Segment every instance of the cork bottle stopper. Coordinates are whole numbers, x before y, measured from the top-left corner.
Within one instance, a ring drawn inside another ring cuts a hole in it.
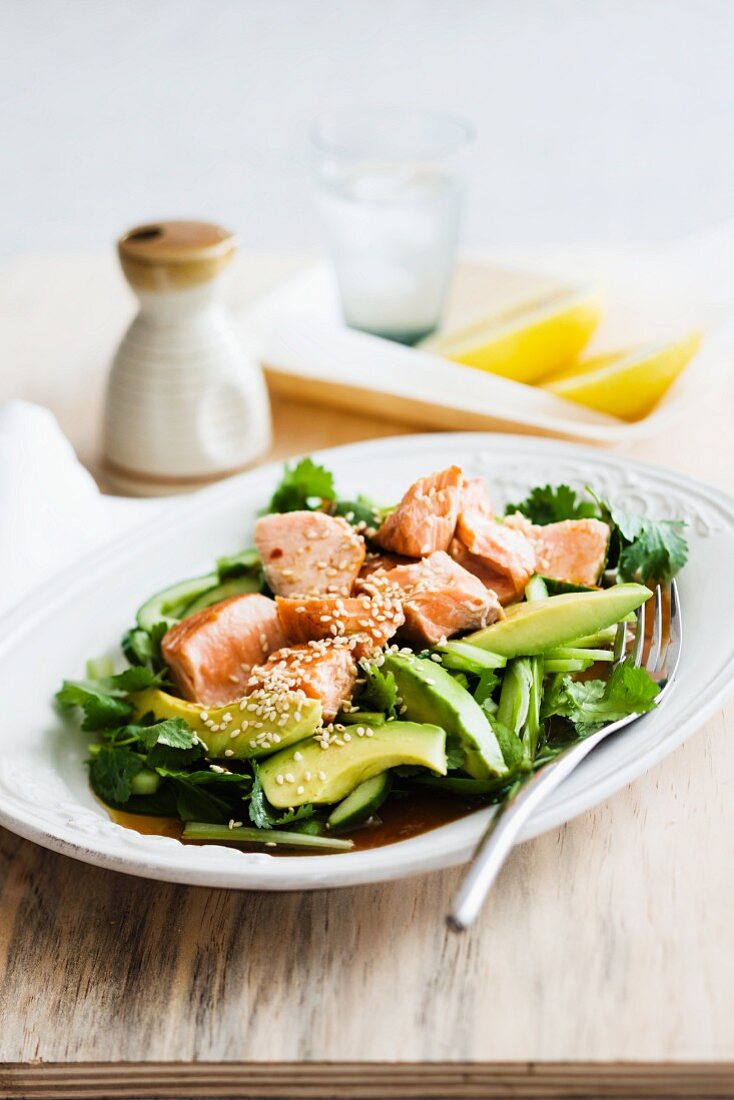
[[[124,274],[133,288],[149,292],[187,289],[209,282],[228,264],[236,248],[236,239],[233,233],[219,226],[203,222],[189,221],[162,221],[137,227],[124,234],[118,241],[118,253]]]

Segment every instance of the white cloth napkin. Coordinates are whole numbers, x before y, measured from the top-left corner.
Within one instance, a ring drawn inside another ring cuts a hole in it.
[[[0,578],[0,612],[4,611],[41,583],[94,548],[164,506],[163,502],[155,500],[133,500],[102,495],[88,471],[81,465],[50,411],[25,401],[13,400],[0,405]]]

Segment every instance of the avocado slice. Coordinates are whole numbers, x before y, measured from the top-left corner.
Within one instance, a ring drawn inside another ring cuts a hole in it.
[[[319,700],[304,700],[301,694],[285,697],[277,720],[268,720],[247,709],[247,697],[219,707],[205,707],[168,694],[154,687],[131,695],[137,719],[150,712],[156,719],[183,718],[204,744],[208,758],[253,759],[269,755],[284,747],[311,735],[321,723],[323,709]],[[245,702],[245,709],[240,709],[241,702]]]
[[[338,735],[341,745],[332,739],[326,748],[321,747],[322,743],[314,739],[303,741],[269,757],[259,768],[259,775],[266,798],[275,808],[287,808],[309,803],[328,804],[339,802],[367,780],[391,768],[403,765],[419,765],[441,775],[446,774],[445,731],[437,725],[390,721],[377,728],[363,727],[367,731],[360,736],[354,728]]]
[[[435,721],[443,727],[449,736],[458,740],[466,755],[464,768],[475,780],[505,775],[507,769],[497,738],[481,707],[464,687],[437,663],[416,657],[388,655],[384,663],[384,669],[390,671],[394,677],[406,718],[416,722]]]
[[[506,657],[541,655],[548,650],[603,629],[618,622],[645,602],[653,594],[647,587],[633,582],[614,586],[608,589],[564,594],[550,597],[546,599],[518,604],[507,609],[506,618],[465,637],[464,642]]]

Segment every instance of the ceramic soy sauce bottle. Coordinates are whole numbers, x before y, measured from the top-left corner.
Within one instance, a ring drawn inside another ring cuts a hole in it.
[[[115,487],[141,496],[186,491],[240,470],[260,456],[270,445],[271,426],[268,396],[260,366],[241,346],[232,322],[217,295],[221,273],[235,253],[235,236],[221,227],[200,222],[166,221],[140,227],[127,232],[118,242],[119,257],[125,277],[140,301],[140,311],[125,334],[114,359],[107,389],[104,428],[104,452],[108,477]]]

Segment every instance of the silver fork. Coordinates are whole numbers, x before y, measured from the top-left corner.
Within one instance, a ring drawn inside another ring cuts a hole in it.
[[[525,824],[539,806],[575,769],[606,738],[635,721],[641,715],[634,713],[609,724],[569,747],[539,770],[518,789],[516,793],[498,807],[476,849],[469,869],[456,895],[447,919],[450,928],[457,932],[466,930],[474,921],[498,873]],[[658,707],[667,697],[679,664],[682,640],[681,610],[676,582],[672,580],[670,588],[670,625],[667,639],[663,635],[663,602],[661,588],[657,586],[654,595],[652,636],[645,668],[661,689],[655,701]],[[645,635],[645,605],[638,609],[633,658],[636,668],[642,664]],[[627,648],[627,625],[623,622],[618,629],[614,652],[615,664],[624,660]]]

